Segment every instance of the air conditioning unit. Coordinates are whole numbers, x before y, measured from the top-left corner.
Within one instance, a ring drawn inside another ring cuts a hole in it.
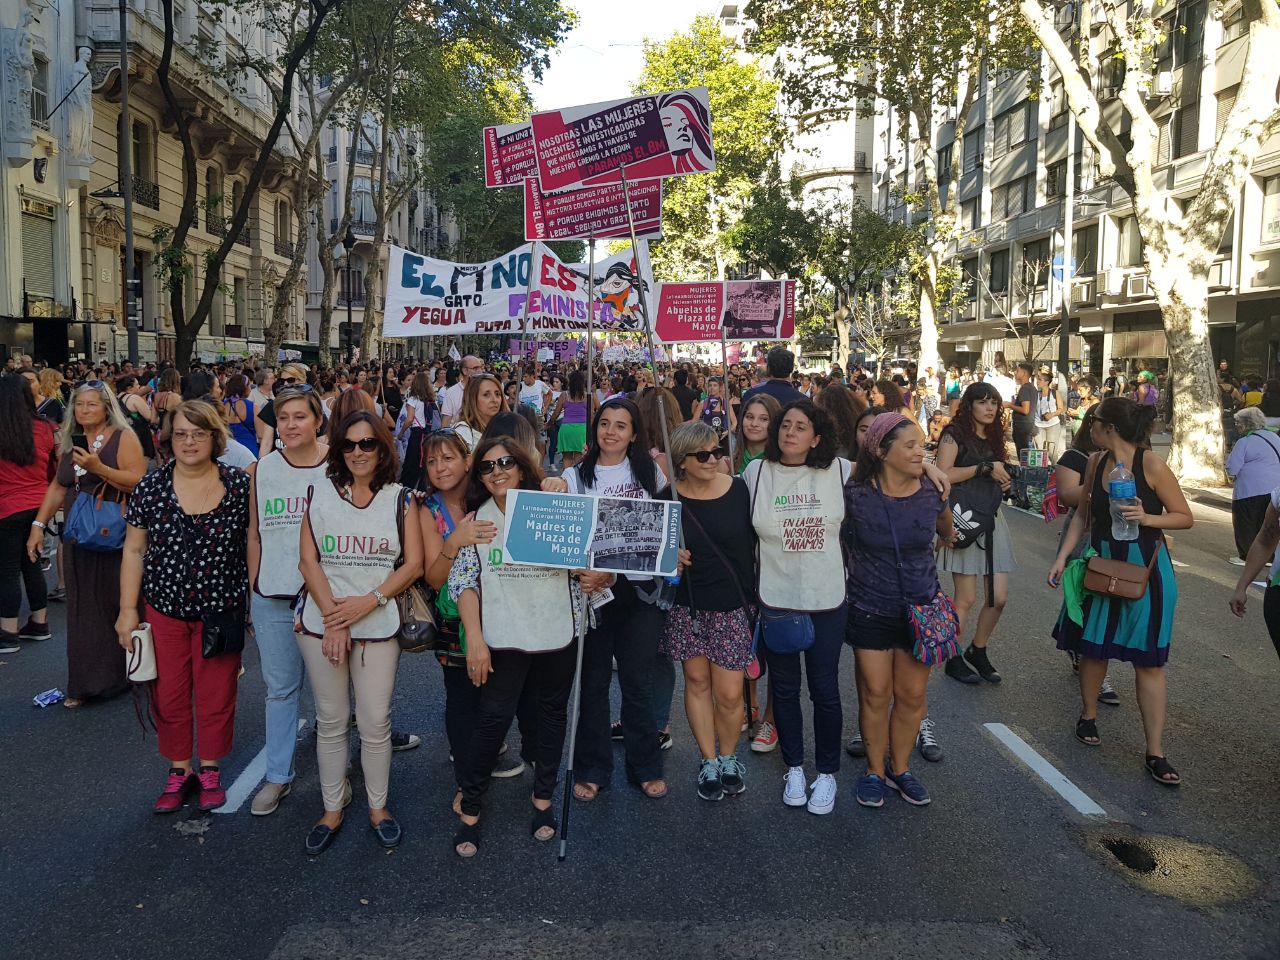
[[[1209,273],[1208,288],[1211,292],[1229,290],[1232,284],[1232,263],[1229,259],[1215,262],[1211,265]]]
[[[1123,272],[1119,269],[1115,268],[1111,268],[1105,272],[1102,293],[1108,296],[1120,296],[1125,290],[1125,280]]]
[[[1152,87],[1152,94],[1159,96],[1168,96],[1172,94],[1173,90],[1173,76],[1172,71],[1160,71],[1154,76]]]
[[[1089,279],[1082,281],[1075,281],[1072,285],[1072,303],[1080,305],[1093,305],[1096,301],[1096,283],[1094,279]]]
[[[1151,296],[1149,288],[1149,277],[1145,274],[1131,274],[1126,281],[1126,295],[1131,298],[1139,298]]]

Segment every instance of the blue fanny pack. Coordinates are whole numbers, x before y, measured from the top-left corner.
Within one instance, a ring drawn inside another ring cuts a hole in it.
[[[783,611],[761,608],[756,627],[758,637],[771,652],[778,654],[798,653],[806,651],[815,644],[815,631],[812,619],[807,613],[791,611]]]

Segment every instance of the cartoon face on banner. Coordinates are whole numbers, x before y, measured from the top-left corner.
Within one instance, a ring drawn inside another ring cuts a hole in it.
[[[709,111],[699,100],[687,92],[682,91],[662,96],[659,101],[659,112],[668,146],[674,162],[676,174],[704,172],[714,168],[714,158],[711,145],[711,124]]]
[[[630,249],[595,263],[594,303],[608,306],[607,314],[613,318],[612,328],[623,331],[640,331],[644,329],[644,317],[640,304],[640,287],[643,283],[645,295],[652,298],[654,288],[647,258],[647,245],[642,243],[637,257],[633,256]],[[589,264],[579,263],[571,266],[584,280],[588,277]],[[597,310],[597,316],[605,315],[607,311]]]

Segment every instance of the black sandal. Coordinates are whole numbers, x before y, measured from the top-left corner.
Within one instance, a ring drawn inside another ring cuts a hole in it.
[[[1152,778],[1162,785],[1176,788],[1181,782],[1180,776],[1164,756],[1146,755],[1145,760],[1145,765]],[[1168,775],[1172,775],[1173,779],[1168,779]]]
[[[1096,722],[1096,718],[1092,719],[1078,718],[1075,730],[1075,736],[1078,741],[1088,746],[1095,747],[1100,745],[1101,741]]]
[[[453,838],[454,853],[460,858],[465,859],[473,858],[478,852],[480,845],[480,831],[479,822],[472,824],[461,822],[459,828]],[[470,853],[462,853],[458,848],[464,844],[470,844],[475,849]]]
[[[548,842],[554,838],[558,825],[552,808],[541,809],[534,807],[531,823],[531,835],[540,842]],[[544,838],[538,836],[538,831],[549,827],[552,831],[551,835]]]

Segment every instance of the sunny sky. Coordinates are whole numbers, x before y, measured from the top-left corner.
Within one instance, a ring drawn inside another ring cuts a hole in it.
[[[541,83],[533,88],[537,108],[544,110],[621,98],[629,95],[643,64],[643,39],[663,39],[684,28],[700,13],[718,14],[723,0],[646,0],[634,6],[619,4],[614,0],[570,0],[569,4],[579,15],[579,23],[560,48],[553,53],[550,67]],[[625,11],[635,11],[630,24],[619,12]]]

